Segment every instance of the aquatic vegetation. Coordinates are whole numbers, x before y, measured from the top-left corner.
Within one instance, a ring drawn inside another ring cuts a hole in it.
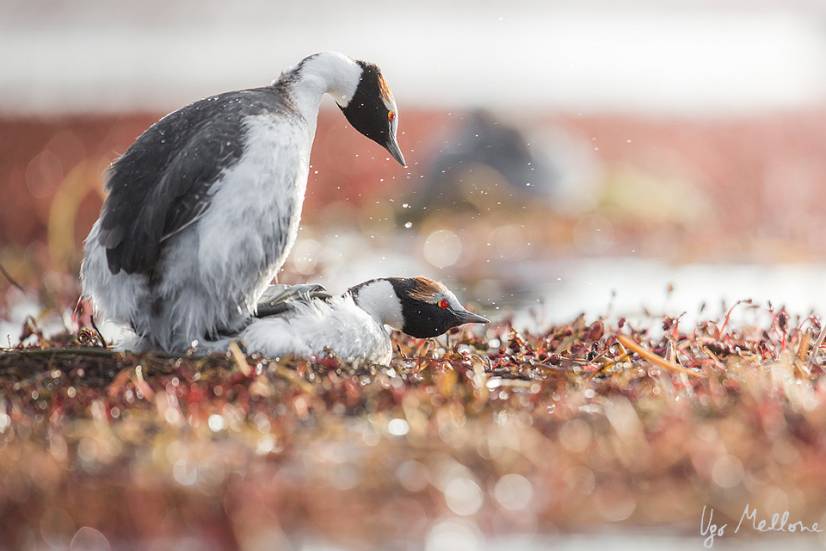
[[[263,541],[277,545],[305,535],[349,545],[394,545],[406,539],[435,537],[451,527],[479,535],[590,530],[610,524],[639,529],[667,525],[694,537],[704,504],[715,508],[715,519],[736,521],[747,502],[763,511],[787,511],[808,523],[820,521],[826,502],[826,406],[822,359],[817,358],[819,323],[815,318],[793,318],[783,309],[766,312],[767,326],[732,326],[727,316],[688,327],[675,318],[651,318],[644,327],[622,320],[576,320],[538,332],[520,333],[504,322],[483,329],[463,329],[434,341],[395,336],[398,351],[390,368],[343,364],[336,360],[271,360],[243,354],[241,350],[205,358],[120,354],[102,348],[94,332],[60,336],[0,353],[0,529],[17,548],[42,540],[67,543],[81,527],[92,527],[111,541],[158,545],[190,537],[220,549]]]

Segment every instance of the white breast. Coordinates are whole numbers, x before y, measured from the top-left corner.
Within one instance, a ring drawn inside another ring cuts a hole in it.
[[[157,290],[163,312],[153,322],[153,331],[162,340],[164,335],[174,336],[175,341],[187,342],[221,328],[240,328],[254,311],[259,298],[283,264],[297,236],[306,185],[312,136],[308,127],[302,120],[269,114],[246,119],[247,133],[244,152],[240,160],[224,172],[214,186],[209,208],[198,222],[177,236],[164,254],[162,273],[166,274]]]
[[[334,297],[329,303],[317,300],[310,304],[297,306],[295,310],[285,315],[256,320],[242,332],[241,340],[249,352],[257,352],[270,357],[294,356],[303,358],[320,357],[329,352],[346,361],[367,361],[388,366],[392,356],[392,347],[389,335],[385,328],[354,303],[351,297]]]
[[[263,115],[246,120],[247,133],[246,146],[242,159],[225,174],[217,186],[209,211],[200,224],[199,260],[209,273],[219,274],[215,282],[225,281],[224,273],[242,264],[249,269],[250,259],[269,270],[261,276],[266,286],[284,262],[296,239],[306,187],[312,138],[305,124],[297,125],[277,116]],[[263,289],[256,292],[256,302]]]

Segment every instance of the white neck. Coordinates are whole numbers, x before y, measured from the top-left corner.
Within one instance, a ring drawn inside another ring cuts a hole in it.
[[[362,73],[361,67],[349,57],[336,52],[323,52],[305,58],[300,64],[291,70],[284,73],[279,80],[287,80],[292,97],[305,119],[314,122],[317,115],[321,99],[325,93],[329,93],[341,107],[346,107],[354,95]]]
[[[353,298],[357,306],[363,309],[380,324],[388,325],[396,329],[401,329],[404,323],[401,304],[390,281],[379,279],[362,286],[355,290]]]

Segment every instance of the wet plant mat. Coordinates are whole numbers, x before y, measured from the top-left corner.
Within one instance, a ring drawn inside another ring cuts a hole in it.
[[[724,318],[685,328],[672,318],[652,318],[643,326],[581,319],[537,333],[517,333],[504,323],[482,333],[466,330],[432,341],[397,337],[398,352],[391,368],[346,365],[336,361],[272,361],[244,355],[239,349],[204,359],[122,354],[95,347],[94,336],[66,337],[0,353],[0,532],[11,549],[67,545],[73,537],[105,537],[115,547],[166,549],[187,541],[197,548],[282,548],[307,538],[358,548],[391,548],[453,529],[486,535],[601,530],[669,530],[695,537],[703,505],[715,507],[715,521],[737,523],[746,502],[766,515],[789,510],[795,519],[819,523],[826,508],[826,413],[822,361],[812,354],[821,344],[817,319],[791,317],[783,311],[767,312],[763,327],[732,327]]]

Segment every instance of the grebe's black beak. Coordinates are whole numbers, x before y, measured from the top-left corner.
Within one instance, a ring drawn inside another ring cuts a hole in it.
[[[397,162],[404,167],[407,166],[403,155],[397,141],[396,137],[391,135],[388,139],[388,143],[384,145],[386,149]]]
[[[487,324],[491,321],[484,317],[466,310],[461,311],[455,311],[454,313],[458,320],[460,320],[462,324],[469,323],[476,323]]]

